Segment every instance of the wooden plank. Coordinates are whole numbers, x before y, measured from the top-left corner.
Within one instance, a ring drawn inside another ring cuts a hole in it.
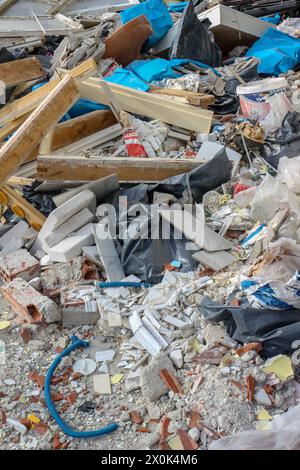
[[[107,128],[92,134],[92,135],[86,137],[61,148],[56,150],[53,154],[61,154],[65,155],[69,154],[80,153],[86,150],[91,149],[122,135],[124,131],[123,127],[118,123]],[[45,150],[49,149],[49,144],[40,149],[40,154],[47,154]]]
[[[206,133],[210,132],[211,125],[213,116],[213,112],[183,103],[171,102],[164,97],[135,90],[113,83],[109,83],[109,87],[114,94],[120,108],[132,113],[136,113],[154,119],[158,119],[164,122],[197,132]],[[91,77],[81,81],[78,85],[80,95],[84,98],[89,99],[104,104],[108,104],[108,100],[101,86],[101,79],[95,77]]]
[[[9,140],[4,144],[0,150],[0,185],[3,185],[8,178],[13,175],[15,170],[27,159],[30,154],[37,146],[53,125],[62,117],[79,97],[78,91],[75,83],[72,77],[66,76],[58,84],[32,114],[26,120]]]
[[[0,197],[3,202],[13,210],[14,213],[20,217],[25,218],[34,229],[40,230],[46,219],[46,218],[42,213],[32,206],[29,202],[7,185],[0,188]]]
[[[0,126],[10,122],[34,110],[41,102],[60,82],[60,78],[58,78],[50,81],[41,87],[5,106],[0,111]],[[68,76],[71,76],[73,79],[78,80],[83,77],[97,73],[97,66],[94,59],[88,59],[73,69],[69,71]]]
[[[190,171],[201,164],[203,162],[189,159],[179,160],[171,159],[147,158],[103,157],[99,158],[91,157],[52,155],[39,156],[37,162],[37,174],[39,180],[79,180],[90,181],[104,177],[116,173],[120,181],[151,182],[160,181],[168,177]]]
[[[42,66],[38,59],[34,57],[27,58],[3,63],[0,64],[0,80],[5,81],[6,86],[12,86],[17,85],[24,82],[35,79],[42,78],[45,74]]]
[[[28,185],[30,186],[34,181],[34,179],[30,178],[20,177],[16,176],[12,176],[8,181],[8,185],[13,186],[24,186]]]
[[[52,139],[51,152],[73,143],[94,133],[116,124],[117,121],[113,114],[110,110],[97,110],[61,123],[55,126]]]
[[[30,114],[31,113],[27,113],[20,117],[15,119],[10,122],[5,126],[0,129],[0,142],[1,142],[7,137],[11,135],[27,118]]]
[[[161,88],[152,86],[150,90],[151,93],[186,98],[187,102],[190,104],[206,108],[210,105],[215,104],[215,98],[213,95],[207,94],[188,91],[184,90],[168,88]]]

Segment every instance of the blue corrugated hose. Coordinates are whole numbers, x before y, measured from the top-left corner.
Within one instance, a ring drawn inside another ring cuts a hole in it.
[[[98,287],[103,288],[110,288],[129,287],[137,287],[135,288],[143,287],[147,288],[151,287],[151,285],[147,283],[142,281],[142,282],[122,281],[105,282],[95,281],[95,285]]]
[[[101,436],[112,432],[119,428],[118,424],[114,423],[102,428],[97,430],[85,431],[77,431],[73,429],[67,424],[64,422],[58,413],[52,401],[50,392],[51,382],[52,377],[56,368],[60,362],[62,358],[70,354],[74,350],[80,347],[88,347],[89,343],[88,341],[80,340],[75,336],[71,336],[72,344],[67,347],[67,348],[58,355],[51,365],[47,373],[45,381],[44,390],[44,394],[46,403],[50,413],[53,418],[63,431],[66,434],[74,438],[85,438]]]

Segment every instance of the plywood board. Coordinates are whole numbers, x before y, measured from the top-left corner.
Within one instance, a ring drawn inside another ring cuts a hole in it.
[[[34,57],[27,58],[3,63],[0,64],[0,79],[8,86],[13,86],[31,80],[41,78],[44,76],[44,71],[42,66],[38,59]]]

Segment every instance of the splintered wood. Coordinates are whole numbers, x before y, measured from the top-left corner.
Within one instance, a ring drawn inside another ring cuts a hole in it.
[[[45,136],[52,126],[54,126],[59,120],[69,109],[75,101],[80,97],[75,83],[72,77],[66,75],[58,84],[32,114],[26,120],[9,140],[4,144],[0,150],[0,186],[3,185],[8,178],[13,175],[15,170],[24,162]]]

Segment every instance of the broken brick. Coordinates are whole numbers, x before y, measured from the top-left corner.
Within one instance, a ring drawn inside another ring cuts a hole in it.
[[[133,423],[135,424],[139,424],[143,422],[143,420],[139,413],[136,411],[133,410],[129,411],[130,418]]]
[[[179,436],[181,441],[184,448],[184,450],[194,450],[198,449],[198,444],[193,440],[191,438],[187,432],[181,429],[178,429],[177,432],[178,436]]]
[[[51,397],[54,402],[61,401],[64,399],[64,395],[61,393],[52,392]]]
[[[75,390],[71,392],[67,397],[67,401],[72,405],[74,404],[77,398],[78,394]]]
[[[161,369],[159,374],[161,378],[165,384],[169,389],[175,393],[182,394],[184,394],[184,391],[181,385],[178,381],[174,374],[170,372],[166,369]]]
[[[253,402],[254,398],[254,394],[255,384],[256,382],[253,376],[252,375],[248,375],[246,379],[247,391],[247,399],[249,402]]]
[[[24,344],[28,344],[28,343],[31,339],[32,338],[32,334],[30,330],[27,328],[23,328],[21,332],[21,337],[24,343]]]
[[[162,420],[160,437],[159,444],[159,448],[162,450],[170,450],[170,448],[168,444],[167,443],[167,439],[170,434],[168,431],[168,428],[171,421],[169,417],[165,416],[164,416]]]
[[[199,353],[198,355],[193,358],[193,361],[205,365],[205,364],[220,365],[221,362],[224,354],[223,353],[219,348],[212,348],[214,349],[204,351]]]
[[[35,425],[35,430],[38,434],[42,435],[46,434],[46,433],[48,430],[49,429],[47,424],[45,423],[39,423]]]
[[[250,351],[255,351],[258,353],[262,350],[262,346],[261,343],[257,342],[252,342],[243,347],[236,350],[235,352],[240,356]]]
[[[201,418],[199,413],[195,410],[194,410],[190,418],[189,424],[189,428],[193,428],[194,427],[199,428],[201,423]]]
[[[149,433],[151,432],[148,428],[142,427],[138,428],[135,430],[138,432],[145,433]]]
[[[6,425],[6,414],[4,410],[2,409],[0,409],[0,423],[4,425],[5,423]]]

